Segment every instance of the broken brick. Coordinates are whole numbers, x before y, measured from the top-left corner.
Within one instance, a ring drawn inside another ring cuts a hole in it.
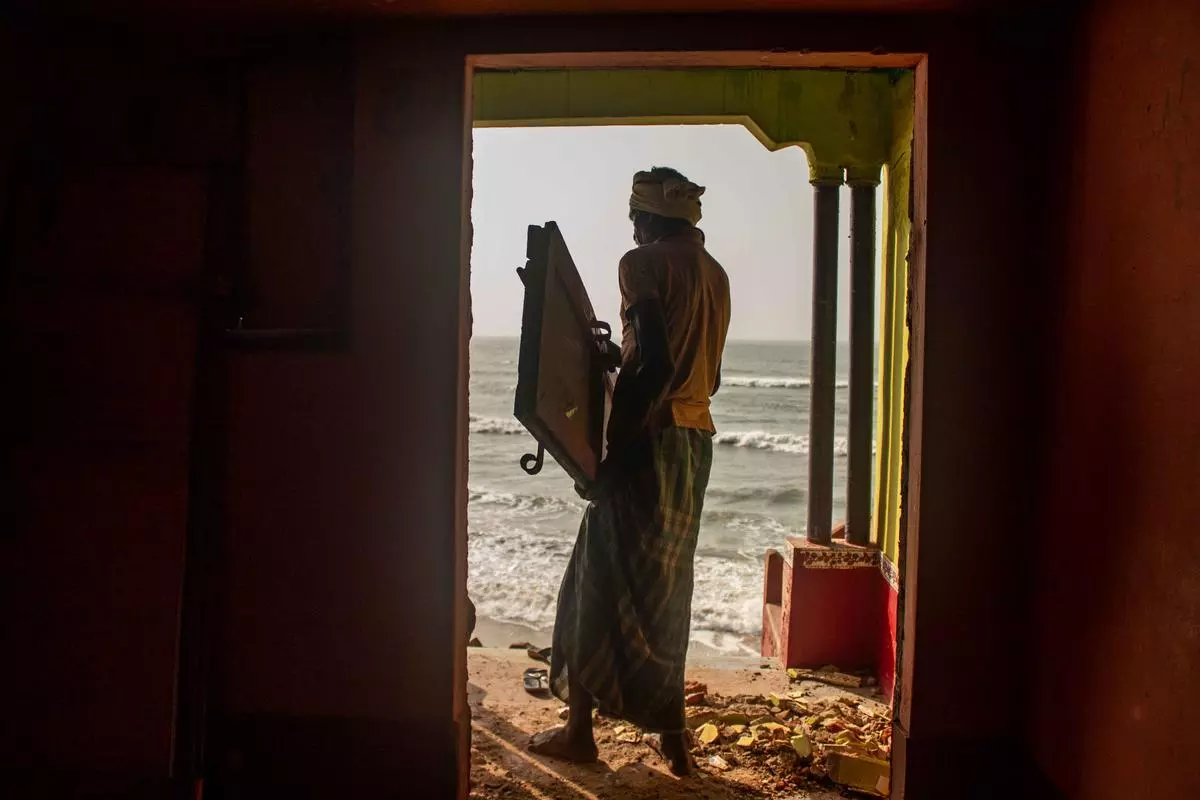
[[[826,766],[830,778],[838,784],[861,791],[887,797],[890,787],[890,765],[887,761],[844,753],[830,753],[826,758]]]

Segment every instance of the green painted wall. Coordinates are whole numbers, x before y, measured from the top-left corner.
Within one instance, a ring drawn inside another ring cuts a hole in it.
[[[899,73],[891,91],[891,137],[883,187],[884,195],[883,246],[880,293],[878,418],[879,422],[875,472],[874,538],[893,565],[898,563],[901,495],[904,391],[908,349],[907,298],[909,241],[911,232],[910,199],[911,165],[914,111],[914,80],[911,72]]]
[[[808,155],[811,180],[877,180],[883,170],[884,202],[882,272],[880,278],[879,385],[876,403],[879,422],[875,467],[874,540],[893,564],[898,561],[904,384],[908,347],[907,313],[908,251],[911,228],[909,198],[914,92],[913,73],[901,70],[873,71],[782,69],[774,70],[733,69],[617,70],[476,71],[473,87],[474,120],[477,127],[501,127],[623,124],[737,123],[745,126],[770,150],[799,145]]]
[[[892,96],[890,74],[884,71],[699,69],[695,70],[622,70],[483,71],[475,73],[473,93],[475,125],[501,127],[528,125],[659,124],[736,122],[744,125],[771,150],[793,145],[807,150],[813,179],[841,175],[839,167],[874,171],[887,162],[890,151]]]

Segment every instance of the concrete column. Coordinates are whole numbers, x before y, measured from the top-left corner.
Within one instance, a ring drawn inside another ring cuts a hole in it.
[[[842,179],[839,170],[837,176],[814,176],[814,238],[811,363],[807,540],[812,543],[826,545],[831,543],[834,458],[834,431],[836,356],[839,194]]]
[[[871,486],[873,462],[872,445],[874,388],[873,373],[875,326],[875,252],[876,234],[875,201],[878,178],[857,178],[851,174],[849,181],[852,203],[851,228],[851,309],[849,443],[847,502],[847,542],[857,545],[869,545],[871,532]]]

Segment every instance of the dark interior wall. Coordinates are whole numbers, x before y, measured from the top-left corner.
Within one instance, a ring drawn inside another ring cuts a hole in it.
[[[309,172],[315,153],[298,143],[294,131],[321,125],[343,112],[352,136],[335,156],[350,155],[344,216],[322,181],[291,181],[292,189],[260,198],[269,217],[272,202],[284,200],[316,227],[342,223],[352,271],[348,283],[352,309],[345,348],[325,353],[247,353],[229,359],[228,529],[225,541],[209,760],[215,784],[238,788],[288,781],[317,796],[357,782],[361,790],[410,785],[417,765],[423,781],[451,793],[457,769],[455,695],[464,691],[465,675],[456,676],[456,521],[466,504],[457,494],[459,416],[466,400],[459,382],[458,340],[464,287],[459,266],[462,195],[462,65],[401,32],[376,47],[366,40],[335,69],[356,64],[345,101],[310,103],[313,81],[281,81],[289,118],[262,130],[250,119],[250,150],[266,152],[286,172]],[[251,232],[257,247],[270,247],[270,238],[290,235],[290,216],[281,214],[278,227]]]
[[[46,117],[33,144],[48,163],[100,164],[143,204],[83,192],[81,217],[116,232],[113,245],[84,223],[50,236],[70,257],[30,256],[35,273],[59,262],[117,273],[105,289],[122,305],[149,293],[161,318],[136,317],[139,335],[122,338],[113,319],[63,305],[63,348],[110,347],[103,360],[35,349],[36,336],[7,338],[32,400],[17,424],[26,447],[10,460],[22,526],[5,559],[6,608],[37,609],[23,618],[6,611],[4,634],[27,698],[6,721],[5,767],[126,770],[146,778],[166,775],[189,486],[193,541],[207,541],[210,649],[184,636],[185,667],[198,648],[210,654],[209,785],[247,788],[292,781],[313,787],[349,781],[404,786],[418,767],[435,797],[452,791],[463,675],[455,670],[455,603],[463,555],[452,533],[460,516],[460,347],[464,57],[471,52],[661,49],[887,50],[929,53],[928,267],[920,310],[926,325],[919,485],[909,487],[920,507],[920,591],[907,621],[915,659],[904,725],[914,781],[958,791],[987,744],[1014,736],[1022,727],[1024,620],[1020,599],[1027,560],[1006,541],[1027,519],[1032,456],[1021,445],[1030,377],[1040,369],[1027,344],[1041,326],[1036,288],[1047,272],[1040,201],[1026,189],[1042,180],[1045,86],[1035,69],[1055,66],[1055,52],[1019,18],[798,18],[517,20],[377,27],[350,40],[303,35],[283,45],[258,38],[234,47],[219,36],[187,58],[164,33],[97,52],[63,48],[35,58],[78,74],[37,104]],[[272,326],[346,325],[347,337],[319,350],[253,351],[207,334],[196,403],[191,403],[197,309],[208,308],[207,331],[245,309]],[[66,438],[61,419],[36,406],[56,386],[86,387],[84,411],[108,396],[128,419],[100,462],[80,445],[97,425],[78,424]],[[38,307],[20,282],[6,284],[6,323],[25,325]],[[126,476],[127,495],[109,490],[89,506],[99,476]],[[164,289],[181,273],[199,279],[200,296]],[[63,661],[82,639],[94,646],[94,658]],[[76,365],[80,371],[49,375],[41,364]],[[30,729],[44,731],[22,750],[14,744]],[[205,456],[188,477],[186,462],[199,446]],[[152,256],[128,257],[129,242],[140,242]],[[128,262],[147,266],[131,278],[120,272]],[[76,287],[84,278],[69,271],[60,286]],[[1005,61],[1019,41],[1022,67]],[[338,317],[343,293],[352,313]],[[143,213],[156,221],[141,235]]]
[[[2,547],[0,642],[9,701],[0,732],[4,773],[53,770],[64,784],[83,774],[106,773],[119,783],[165,775],[170,763],[184,545],[189,509],[190,422],[197,326],[196,299],[204,253],[206,184],[203,172],[181,158],[172,160],[146,150],[134,129],[151,120],[143,114],[163,88],[106,49],[39,38],[36,31],[11,31],[13,48],[5,48],[4,78],[19,100],[6,92],[4,158],[2,349],[7,403],[2,428],[5,502]]]
[[[1195,413],[1200,396],[1200,162],[1200,7],[1193,3],[1112,1],[1096,3],[1088,15],[1075,68],[1074,142],[1067,181],[1073,187],[1062,305],[1055,317],[1058,377],[1050,386],[1055,402],[1049,443],[1044,520],[1037,526],[1042,574],[1037,598],[1036,707],[1029,726],[1043,767],[1072,798],[1200,797],[1200,773],[1194,758],[1200,710],[1195,674],[1200,660],[1200,492],[1200,417]]]

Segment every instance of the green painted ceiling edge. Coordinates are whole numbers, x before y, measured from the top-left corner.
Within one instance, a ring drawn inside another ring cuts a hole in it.
[[[880,167],[889,160],[893,134],[893,87],[904,70],[733,69],[580,69],[576,70],[476,71],[473,84],[474,124],[479,127],[621,124],[692,124],[741,123],[770,150],[797,145],[807,152],[812,180],[839,179],[847,169],[849,180],[877,181]]]

